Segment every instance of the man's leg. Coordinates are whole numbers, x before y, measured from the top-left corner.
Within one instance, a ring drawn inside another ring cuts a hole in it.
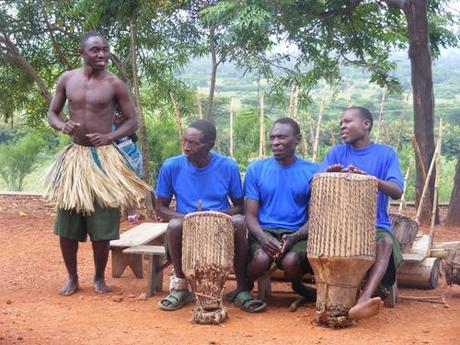
[[[281,263],[286,279],[291,281],[292,288],[295,292],[304,297],[308,301],[314,302],[316,299],[316,290],[307,286],[305,286],[302,282],[303,277],[306,272],[304,270],[301,263],[302,258],[299,253],[293,251],[289,251],[282,259]]]
[[[71,295],[76,292],[79,288],[78,276],[77,271],[77,261],[78,241],[60,237],[60,246],[65,265],[69,276],[68,280],[63,288],[59,292],[60,295],[67,296]]]
[[[185,275],[182,269],[182,236],[183,220],[174,218],[169,221],[166,233],[166,238],[168,246],[168,250],[174,270],[175,277],[180,279],[177,283],[181,282],[179,288],[171,289],[170,294],[164,298],[159,303],[159,307],[164,310],[177,310],[193,299],[192,296],[188,290],[185,279]]]
[[[379,312],[383,305],[383,303],[379,297],[372,298],[372,296],[378,287],[384,276],[387,269],[392,252],[393,243],[390,238],[384,237],[376,242],[376,260],[369,272],[368,279],[364,287],[363,291],[356,304],[349,312],[349,316],[354,319],[358,319],[367,318],[375,315]]]
[[[245,224],[244,217],[240,215],[233,215],[232,219],[234,227],[234,241],[235,245],[234,260],[234,269],[237,282],[237,292],[245,291],[249,291],[249,284],[246,272],[248,252],[248,247],[247,232]]]
[[[264,250],[260,248],[261,249],[257,249],[253,255],[252,259],[248,266],[247,273],[248,278],[251,284],[269,270],[273,261],[273,260]]]
[[[107,264],[110,246],[110,241],[104,240],[94,241],[93,240],[92,244],[95,267],[94,287],[96,292],[100,293],[104,293],[111,292],[112,288],[106,285],[105,280],[105,269]]]

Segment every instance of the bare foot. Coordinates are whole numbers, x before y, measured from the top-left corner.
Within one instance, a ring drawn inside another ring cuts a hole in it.
[[[69,296],[75,293],[79,288],[79,286],[78,279],[70,278],[69,279],[63,288],[59,290],[59,295],[65,296]]]
[[[112,292],[112,288],[106,285],[105,281],[102,277],[101,279],[95,279],[94,284],[94,288],[97,293],[105,293]]]
[[[380,297],[375,297],[358,303],[353,307],[349,310],[348,314],[350,318],[356,320],[368,318],[377,315],[383,306],[383,303]]]

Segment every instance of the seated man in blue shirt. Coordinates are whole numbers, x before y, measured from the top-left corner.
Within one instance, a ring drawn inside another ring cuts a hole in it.
[[[312,271],[306,257],[307,224],[308,218],[308,206],[310,198],[310,183],[319,166],[296,157],[295,150],[301,139],[300,126],[290,118],[283,118],[274,122],[270,130],[269,137],[273,156],[269,158],[258,160],[250,164],[247,169],[244,186],[246,202],[246,221],[250,235],[249,240],[250,250],[252,257],[248,267],[248,276],[250,281],[254,281],[268,270],[274,262],[283,269],[286,279],[290,280],[294,291],[312,301],[316,300],[316,291],[303,285],[301,281],[304,274]]]
[[[215,143],[216,137],[216,128],[212,123],[206,120],[199,120],[190,124],[185,132],[182,145],[184,154],[167,159],[162,166],[159,173],[156,190],[157,200],[156,207],[157,215],[169,222],[166,234],[168,252],[174,268],[175,276],[170,287],[170,294],[159,302],[159,307],[164,310],[177,310],[190,301],[192,296],[188,289],[182,266],[182,227],[184,215],[198,210],[200,203],[202,211],[219,211],[232,216],[235,232],[235,245],[234,268],[237,281],[236,300],[242,309],[249,312],[258,312],[266,308],[265,302],[256,299],[250,294],[246,275],[247,251],[248,252],[246,230],[242,214],[244,201],[240,174],[237,163],[231,159],[211,151]],[[168,209],[173,195],[176,201],[176,210]]]
[[[402,196],[404,182],[397,154],[394,149],[386,145],[371,142],[370,137],[373,121],[372,114],[364,107],[351,107],[344,111],[340,120],[340,130],[344,144],[334,146],[327,154],[321,166],[321,171],[332,172],[348,172],[371,175],[376,177],[378,181],[376,232],[376,259],[368,274],[368,278],[361,295],[356,304],[349,312],[350,318],[359,319],[375,316],[384,304],[379,297],[372,298],[379,287],[386,289],[391,287],[395,283],[397,267],[402,258],[400,247],[392,232],[391,222],[387,211],[389,198],[398,199]]]

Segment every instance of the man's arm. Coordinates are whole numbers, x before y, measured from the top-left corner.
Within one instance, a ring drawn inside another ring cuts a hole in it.
[[[126,120],[124,123],[113,132],[111,133],[112,137],[112,141],[116,140],[123,137],[130,135],[134,133],[138,127],[138,120],[137,116],[127,85],[118,78],[114,85],[115,93],[118,103],[121,112]]]
[[[301,228],[295,232],[291,234],[283,236],[283,245],[281,250],[281,254],[283,255],[287,253],[292,247],[294,245],[298,242],[303,240],[307,240],[308,236],[308,223],[307,221]]]
[[[236,198],[231,198],[232,203],[233,205],[230,209],[222,211],[221,212],[229,215],[232,216],[232,215],[241,214],[243,213],[244,205],[244,199],[242,196],[241,198],[234,199]]]
[[[246,199],[245,212],[245,217],[248,229],[253,236],[259,241],[263,249],[266,253],[272,257],[276,257],[280,252],[281,248],[279,243],[273,238],[265,233],[261,227],[258,220],[259,202],[256,200],[250,199]]]
[[[66,122],[62,119],[60,115],[67,99],[66,94],[65,85],[65,81],[67,74],[64,74],[58,81],[55,94],[52,99],[50,105],[47,116],[48,122],[50,126],[56,130],[61,131],[65,134],[72,135],[76,131],[80,124],[70,120]]]
[[[171,200],[171,198],[165,198],[158,196],[157,195],[155,209],[157,215],[165,221],[169,222],[171,219],[176,218],[182,218],[185,216],[182,214],[177,212],[170,209],[169,207]]]

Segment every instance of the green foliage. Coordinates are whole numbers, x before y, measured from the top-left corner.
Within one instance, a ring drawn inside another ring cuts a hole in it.
[[[28,134],[17,142],[13,142],[6,144],[0,144],[0,160],[2,163],[0,166],[0,177],[6,184],[9,190],[22,191],[25,177],[33,172],[43,157],[39,154],[45,145],[45,141],[36,135],[32,134]]]

